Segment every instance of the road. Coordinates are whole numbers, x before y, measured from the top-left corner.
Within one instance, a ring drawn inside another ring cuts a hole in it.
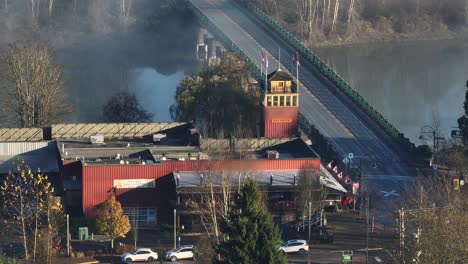
[[[299,72],[300,90],[300,111],[329,141],[337,152],[344,158],[349,152],[354,154],[354,161],[359,161],[367,184],[362,187],[381,193],[384,198],[384,194],[393,190],[399,195],[400,189],[412,174],[396,153],[357,115],[355,111],[329,88],[333,84],[328,80],[311,64],[302,59]],[[231,0],[189,0],[197,7],[241,49],[260,69],[261,57],[261,49],[264,48],[267,52],[270,67],[269,72],[278,69],[279,48],[281,50],[281,70],[292,72],[292,55],[295,51],[292,46],[282,40],[273,32],[255,17]]]
[[[292,253],[287,256],[289,264],[304,264],[308,263],[313,264],[340,264],[342,257],[342,251],[318,250],[310,249],[308,253],[301,255]],[[119,261],[117,257],[110,259],[102,259],[98,257],[96,258],[89,257],[89,258],[74,259],[66,258],[57,258],[54,263],[61,264],[66,264],[70,263],[83,264],[111,263],[126,264],[125,262]],[[376,257],[380,259],[388,260],[389,258],[388,254],[382,250],[372,250],[369,254],[369,263],[388,263],[390,262],[381,262],[375,261]],[[353,263],[365,263],[365,251],[354,252]],[[162,263],[169,264],[192,264],[196,262],[192,260],[181,260],[176,262],[164,261]],[[152,263],[160,263],[160,261],[156,261]]]

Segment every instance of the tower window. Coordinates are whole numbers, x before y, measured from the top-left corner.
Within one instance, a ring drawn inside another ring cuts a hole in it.
[[[279,92],[283,93],[284,91],[284,83],[285,82],[282,81],[278,82],[278,92]]]

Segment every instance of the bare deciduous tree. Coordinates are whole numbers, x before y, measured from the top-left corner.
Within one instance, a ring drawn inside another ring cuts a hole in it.
[[[335,5],[333,18],[331,27],[331,31],[332,33],[335,29],[335,27],[337,20],[339,8],[339,2],[340,4],[339,0],[335,0]]]
[[[55,0],[49,0],[49,9],[48,7],[49,11],[49,16],[52,16],[52,12],[54,1]]]
[[[299,216],[304,216],[308,211],[309,202],[311,205],[311,213],[313,214],[318,211],[322,204],[322,200],[325,200],[328,194],[328,189],[320,183],[320,177],[314,169],[310,168],[303,168],[298,176],[299,198],[298,200],[300,204],[297,206]]]
[[[348,11],[348,12],[347,24],[348,30],[351,24],[352,17],[354,12],[354,8],[355,0],[350,0]]]
[[[61,65],[56,62],[54,55],[49,46],[43,43],[33,42],[17,42],[8,46],[3,55],[4,68],[3,72],[7,85],[9,95],[5,103],[16,118],[16,123],[21,127],[41,127],[52,124],[65,115],[71,112],[71,108],[67,105],[64,87],[65,80]]]
[[[399,246],[394,249],[399,263],[466,263],[468,260],[468,250],[466,246],[468,243],[468,212],[467,207],[468,189],[462,186],[461,188],[455,190],[452,180],[448,176],[443,177],[439,176],[422,176],[409,191],[400,211],[399,219],[400,233],[400,237]]]

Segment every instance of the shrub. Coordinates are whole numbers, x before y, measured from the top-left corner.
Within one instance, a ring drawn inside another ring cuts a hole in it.
[[[118,244],[115,248],[115,253],[120,254],[126,253],[127,252],[131,252],[135,250],[134,246],[132,245],[125,244],[121,243],[123,244]]]
[[[80,251],[75,251],[77,252],[72,252],[70,256],[73,258],[81,258],[85,257],[85,256],[84,252]]]
[[[18,262],[14,259],[8,258],[1,250],[0,253],[0,263],[5,264],[14,264]]]

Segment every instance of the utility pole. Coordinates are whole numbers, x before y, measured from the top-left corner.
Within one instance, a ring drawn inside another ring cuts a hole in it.
[[[174,249],[178,248],[177,247],[177,245],[176,242],[177,244],[176,237],[176,209],[174,209],[173,213],[174,211]]]
[[[369,195],[367,192],[367,198],[366,215],[366,264],[368,263],[369,251]]]
[[[311,237],[311,201],[309,201],[308,204],[308,240],[310,243]]]
[[[399,219],[400,231],[399,229],[400,235],[400,256],[403,256],[404,244],[405,244],[404,239],[405,228],[404,219],[405,218],[404,214],[404,210],[402,207],[399,211]]]
[[[67,255],[69,258],[70,254],[70,238],[69,221],[69,214],[66,215],[67,225],[67,237],[66,235],[67,243],[66,241],[67,249]]]

